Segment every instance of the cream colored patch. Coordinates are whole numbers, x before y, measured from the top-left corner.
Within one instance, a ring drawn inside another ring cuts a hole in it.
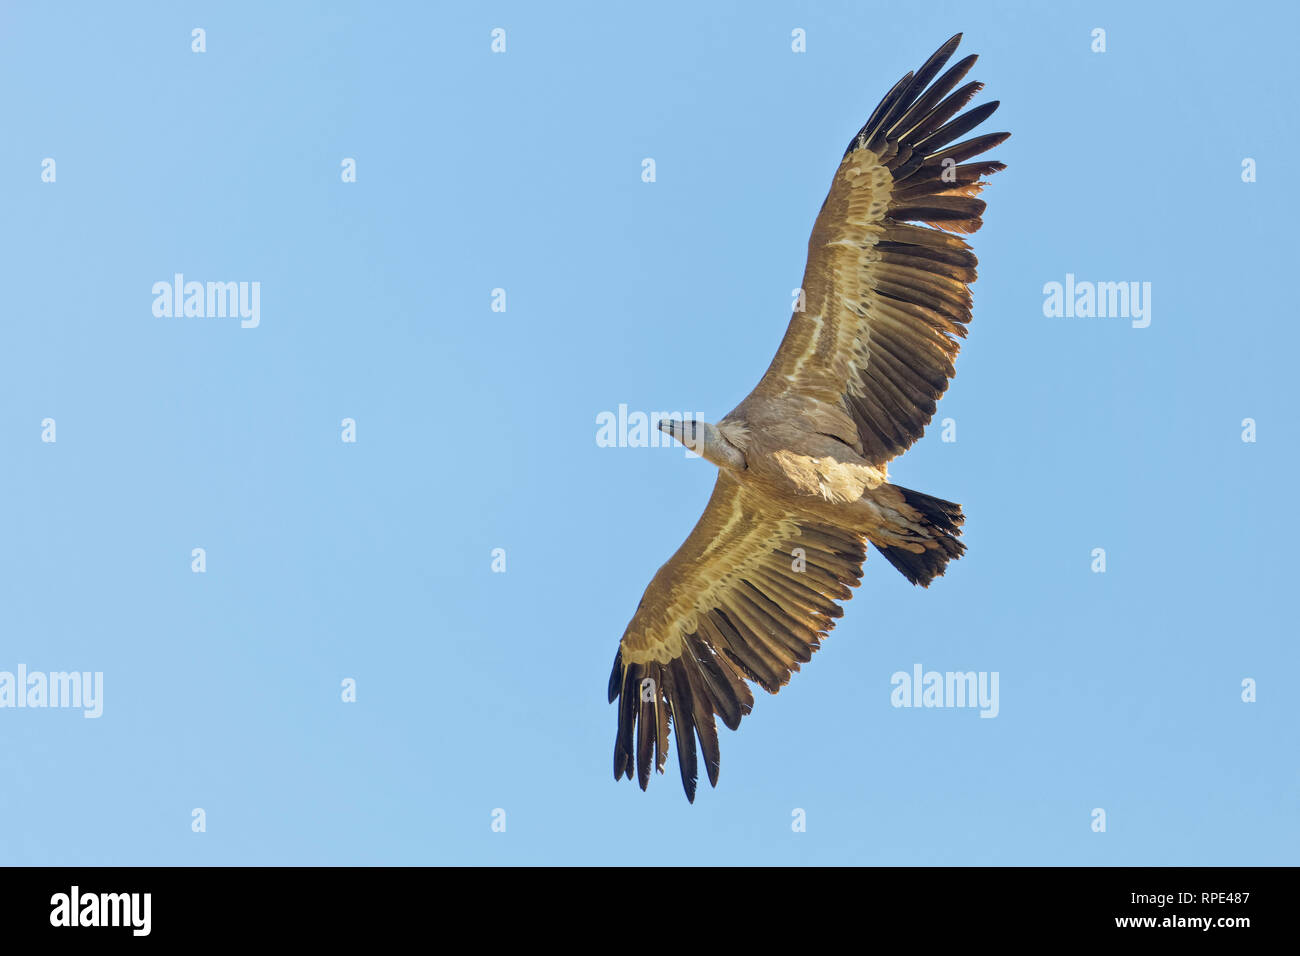
[[[728,502],[729,508],[722,526],[704,548],[699,559],[703,563],[725,543],[729,543],[743,520],[743,510],[742,499],[739,494],[733,494]]]
[[[828,362],[847,372],[847,387],[858,388],[859,373],[869,361],[869,325],[863,305],[874,288],[866,269],[866,260],[884,233],[883,221],[892,199],[892,177],[873,152],[859,149],[843,160],[832,185],[825,210],[814,227],[813,242],[805,275],[804,289],[821,291],[821,296],[809,294],[809,311],[801,315],[809,326],[799,354],[788,363],[784,378],[794,385],[802,384],[809,373],[820,373]]]
[[[801,454],[788,450],[782,450],[775,453],[773,457],[797,493],[819,496],[832,503],[845,503],[858,501],[867,489],[874,487],[874,470],[850,463],[841,462],[831,457],[815,457]]]
[[[874,248],[884,233],[882,222],[892,198],[892,177],[872,153],[859,152],[850,157],[856,165],[845,171],[846,181],[856,190],[869,185],[870,191],[865,211],[858,196],[849,197],[849,216],[840,226],[841,237],[826,244],[826,248],[837,247],[832,264],[840,307],[835,327],[837,333],[836,354],[843,356],[845,371],[844,389],[852,395],[864,395],[861,373],[869,366],[871,353],[871,306],[875,285],[869,264],[880,257]]]
[[[813,328],[808,338],[806,347],[794,362],[786,376],[787,380],[796,384],[800,381],[802,369],[808,361],[816,354],[824,328],[824,318],[819,314],[804,313],[804,318],[813,323]]]

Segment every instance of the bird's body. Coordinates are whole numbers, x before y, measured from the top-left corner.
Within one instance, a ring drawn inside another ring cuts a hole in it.
[[[889,483],[886,464],[920,437],[954,372],[952,363],[972,313],[968,284],[974,280],[976,259],[958,233],[974,233],[982,222],[981,177],[1004,168],[998,162],[961,163],[1007,138],[998,132],[948,146],[992,113],[996,102],[956,115],[981,86],[974,82],[953,90],[976,60],[969,56],[935,79],[958,44],[959,34],[889,92],[846,151],[813,229],[801,300],[775,358],[754,391],[716,424],[666,421],[659,425],[720,469],[717,484],[703,516],[684,544],[654,577],[622,639],[610,679],[609,697],[620,704],[613,770],[647,785],[652,764],[664,770],[670,725],[675,733],[683,783],[692,800],[697,776],[696,741],[715,786],[719,763],[715,715],[733,730],[754,704],[747,680],[775,693],[808,660],[860,581],[868,542],[913,583],[926,586],[960,555],[961,506]]]
[[[812,516],[861,533],[874,544],[893,545],[916,536],[915,517],[906,515],[899,491],[887,481],[887,467],[873,465],[832,431],[844,413],[830,407],[814,408],[807,402],[802,410],[782,415],[784,403],[748,401],[717,424],[721,434],[745,456],[746,468],[735,470],[732,477],[755,494]]]
[[[753,496],[784,505],[790,511],[856,531],[878,546],[895,546],[926,537],[924,529],[908,511],[897,488],[888,484],[886,468],[875,466],[819,424],[814,416],[793,416],[763,425],[761,417],[752,426],[740,408],[718,423],[719,432],[744,456],[746,467],[732,470],[731,477]],[[761,416],[770,409],[758,409]]]

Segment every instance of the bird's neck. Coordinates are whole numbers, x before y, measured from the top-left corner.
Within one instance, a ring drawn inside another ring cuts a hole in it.
[[[737,443],[743,443],[744,437],[736,426],[729,426],[724,423],[717,426],[709,426],[706,431],[703,453],[702,457],[721,468],[742,471],[747,467],[747,460],[742,449]]]

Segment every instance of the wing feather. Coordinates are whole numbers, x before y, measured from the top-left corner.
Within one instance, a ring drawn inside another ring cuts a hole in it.
[[[655,575],[621,641],[609,682],[610,702],[619,701],[614,763],[615,778],[635,776],[644,790],[654,769],[663,772],[672,727],[684,789],[693,801],[698,775],[697,741],[711,785],[716,785],[720,761],[715,715],[733,731],[754,706],[747,679],[775,694],[811,656],[842,613],[836,601],[848,598],[861,577],[866,538],[783,510],[780,505],[748,491],[723,470],[704,514],[682,547]]]
[[[978,196],[988,176],[1005,168],[1000,161],[965,162],[1006,140],[1008,133],[991,133],[963,140],[999,107],[996,101],[964,109],[983,84],[963,81],[978,58],[970,55],[939,75],[961,40],[960,33],[938,49],[915,74],[907,74],[891,89],[849,145],[813,229],[803,287],[804,311],[796,312],[773,362],[747,402],[790,396],[838,406],[851,417],[857,431],[856,449],[875,465],[883,465],[912,445],[923,433],[955,372],[953,362],[973,312],[969,284],[975,280],[977,261],[963,237],[979,230],[986,205]]]

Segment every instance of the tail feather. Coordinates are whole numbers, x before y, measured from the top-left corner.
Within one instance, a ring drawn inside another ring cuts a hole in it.
[[[925,538],[917,541],[926,549],[919,554],[900,546],[883,546],[873,542],[882,555],[913,584],[927,587],[933,579],[943,574],[950,560],[960,557],[966,551],[965,547],[957,538],[961,533],[964,516],[959,504],[894,485],[907,505],[920,515],[927,534]]]

